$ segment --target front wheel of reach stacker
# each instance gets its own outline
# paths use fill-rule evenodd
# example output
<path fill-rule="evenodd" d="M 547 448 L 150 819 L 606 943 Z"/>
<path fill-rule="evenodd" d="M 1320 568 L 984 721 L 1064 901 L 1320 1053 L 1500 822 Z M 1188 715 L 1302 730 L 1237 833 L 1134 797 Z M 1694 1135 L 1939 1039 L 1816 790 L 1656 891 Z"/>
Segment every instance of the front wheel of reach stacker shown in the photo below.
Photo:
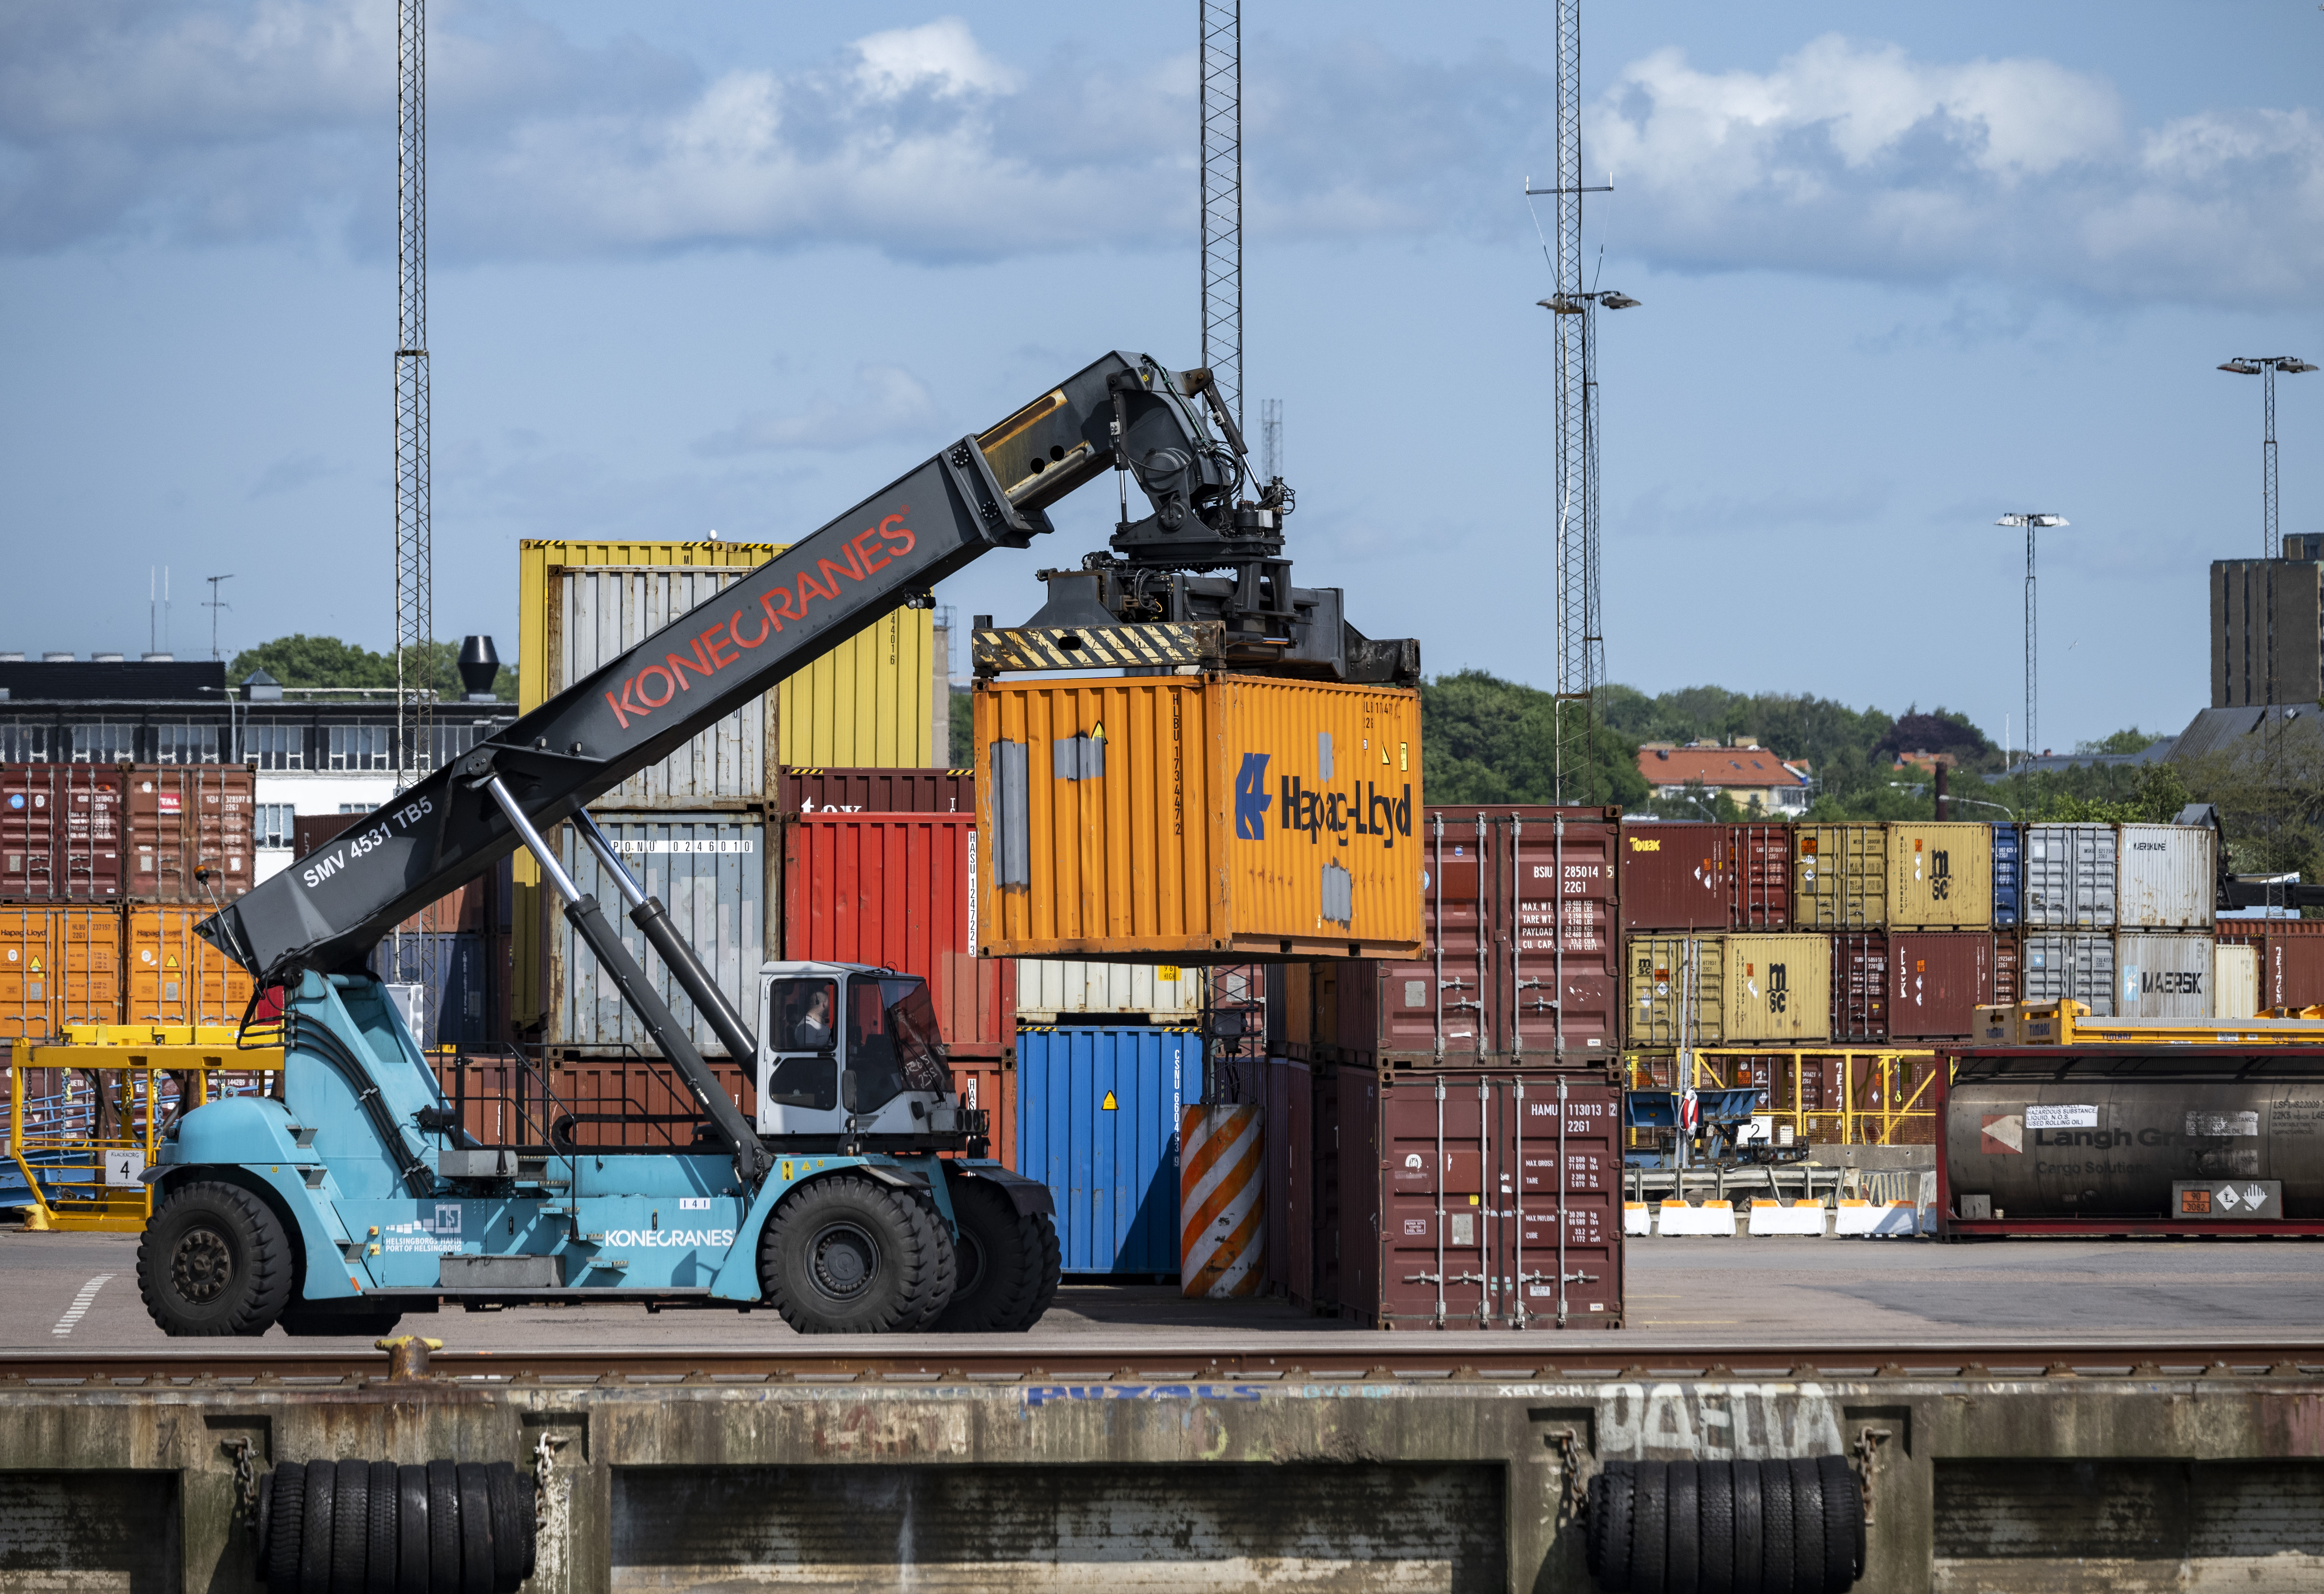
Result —
<path fill-rule="evenodd" d="M 144 1229 L 137 1253 L 139 1290 L 151 1317 L 166 1334 L 175 1337 L 263 1335 L 282 1311 L 292 1288 L 293 1258 L 281 1226 L 267 1205 L 247 1189 L 221 1182 L 203 1181 L 183 1185 L 167 1197 Z"/>
<path fill-rule="evenodd" d="M 1020 1214 L 1004 1189 L 984 1179 L 963 1178 L 949 1180 L 949 1192 L 959 1231 L 957 1277 L 951 1303 L 933 1323 L 936 1331 L 1023 1331 L 1042 1316 L 1056 1292 L 1060 1276 L 1061 1253 L 1052 1221 L 1043 1213 Z"/>
<path fill-rule="evenodd" d="M 947 1306 L 953 1291 L 954 1257 L 950 1236 L 927 1205 L 905 1192 L 853 1175 L 839 1175 L 798 1188 L 785 1197 L 767 1221 L 759 1250 L 760 1281 L 769 1302 L 795 1330 L 806 1333 L 911 1332 L 927 1326 Z"/>

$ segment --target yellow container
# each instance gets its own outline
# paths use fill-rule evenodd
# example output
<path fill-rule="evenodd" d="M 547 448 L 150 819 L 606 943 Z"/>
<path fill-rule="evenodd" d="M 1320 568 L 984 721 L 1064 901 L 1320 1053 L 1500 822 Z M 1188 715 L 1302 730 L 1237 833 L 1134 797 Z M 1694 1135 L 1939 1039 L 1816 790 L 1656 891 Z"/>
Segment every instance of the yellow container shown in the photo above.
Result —
<path fill-rule="evenodd" d="M 1726 1043 L 1820 1041 L 1829 1037 L 1831 1027 L 1831 941 L 1825 935 L 1736 933 L 1726 937 L 1722 1015 Z"/>
<path fill-rule="evenodd" d="M 1887 893 L 1887 926 L 1895 930 L 1960 930 L 1989 928 L 1993 915 L 1993 826 L 1978 823 L 1892 822 L 1888 826 L 1889 887 Z"/>
<path fill-rule="evenodd" d="M 131 1025 L 239 1025 L 254 991 L 250 974 L 197 934 L 193 927 L 212 914 L 211 908 L 134 905 L 126 909 L 123 1018 Z"/>
<path fill-rule="evenodd" d="M 1720 1045 L 1727 1038 L 1725 1023 L 1727 935 L 1631 935 L 1626 948 L 1626 981 L 1628 987 L 1627 1045 L 1642 1049 L 1668 1050 L 1683 1046 Z"/>
<path fill-rule="evenodd" d="M 1422 951 L 1423 850 L 1416 834 L 1424 805 L 1418 696 L 1412 691 L 1231 676 L 981 682 L 974 702 L 980 896 L 976 944 L 985 956 L 1145 956 L 1185 963 L 1329 956 L 1410 958 Z"/>
<path fill-rule="evenodd" d="M 1887 925 L 1889 826 L 1877 823 L 1799 825 L 1794 831 L 1793 922 L 1802 929 L 1835 930 L 1881 928 Z M 1989 919 L 1990 856 L 1988 849 L 1987 874 L 1987 915 Z"/>

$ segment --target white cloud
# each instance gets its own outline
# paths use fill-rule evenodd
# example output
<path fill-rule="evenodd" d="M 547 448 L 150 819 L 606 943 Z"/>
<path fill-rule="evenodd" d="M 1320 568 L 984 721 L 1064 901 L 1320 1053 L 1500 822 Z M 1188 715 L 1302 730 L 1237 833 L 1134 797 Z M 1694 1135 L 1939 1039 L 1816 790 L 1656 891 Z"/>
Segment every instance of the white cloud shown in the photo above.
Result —
<path fill-rule="evenodd" d="M 839 451 L 892 438 L 925 436 L 937 418 L 936 407 L 925 384 L 908 372 L 893 365 L 868 364 L 857 370 L 854 392 L 840 400 L 817 392 L 803 412 L 784 416 L 753 416 L 702 441 L 697 449 L 707 456 L 802 450 Z"/>
<path fill-rule="evenodd" d="M 922 26 L 875 33 L 857 41 L 853 48 L 860 60 L 855 75 L 858 82 L 873 96 L 889 100 L 925 86 L 942 95 L 1005 92 L 1016 87 L 1017 74 L 988 57 L 976 42 L 966 22 L 957 17 L 946 17 Z"/>

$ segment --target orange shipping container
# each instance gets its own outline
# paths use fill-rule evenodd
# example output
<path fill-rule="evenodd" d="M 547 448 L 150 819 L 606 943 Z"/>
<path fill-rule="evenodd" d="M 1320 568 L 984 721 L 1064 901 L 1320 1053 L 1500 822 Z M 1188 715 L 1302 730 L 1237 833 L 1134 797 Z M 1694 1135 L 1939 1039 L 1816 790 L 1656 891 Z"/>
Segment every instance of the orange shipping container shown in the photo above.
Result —
<path fill-rule="evenodd" d="M 213 904 L 233 899 L 252 889 L 255 846 L 254 769 L 241 765 L 128 766 L 126 896 L 144 901 Z"/>
<path fill-rule="evenodd" d="M 1422 951 L 1422 848 L 1415 833 L 1424 805 L 1418 696 L 1415 691 L 1231 676 L 980 682 L 974 703 L 982 953 L 987 956 L 1147 957 L 1173 963 L 1242 962 L 1256 957 L 1415 957 Z"/>
<path fill-rule="evenodd" d="M 11 906 L 0 908 L 0 1037 L 52 1038 L 71 1024 L 108 1024 L 121 1022 L 121 910 L 117 908 Z"/>
<path fill-rule="evenodd" d="M 221 1025 L 240 1023 L 250 1000 L 254 987 L 249 973 L 194 932 L 194 926 L 210 916 L 210 908 L 138 905 L 125 909 L 124 991 L 126 1022 Z"/>

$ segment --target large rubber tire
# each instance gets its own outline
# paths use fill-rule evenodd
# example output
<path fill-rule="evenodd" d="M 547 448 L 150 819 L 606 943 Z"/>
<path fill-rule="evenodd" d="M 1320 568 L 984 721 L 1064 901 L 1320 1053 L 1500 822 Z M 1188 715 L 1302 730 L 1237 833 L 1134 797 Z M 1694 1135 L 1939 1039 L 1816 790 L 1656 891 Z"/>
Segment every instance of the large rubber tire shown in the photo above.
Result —
<path fill-rule="evenodd" d="M 1846 1455 L 1830 1454 L 1816 1459 L 1822 1496 L 1824 1558 L 1823 1594 L 1845 1594 L 1862 1574 L 1864 1505 L 1859 1482 Z"/>
<path fill-rule="evenodd" d="M 1038 1321 L 1056 1261 L 1044 1242 L 1054 1239 L 1054 1228 L 1045 1236 L 1040 1226 L 1045 1214 L 1020 1215 L 1005 1189 L 984 1179 L 963 1178 L 947 1181 L 959 1235 L 956 1245 L 956 1278 L 950 1302 L 930 1326 L 941 1332 L 1022 1332 Z"/>
<path fill-rule="evenodd" d="M 486 1463 L 486 1479 L 490 1499 L 494 1559 L 494 1594 L 514 1594 L 526 1575 L 527 1541 L 532 1536 L 533 1522 L 530 1510 L 520 1512 L 518 1482 L 512 1464 L 503 1460 Z"/>
<path fill-rule="evenodd" d="M 1591 1480 L 1591 1518 L 1587 1541 L 1587 1558 L 1597 1587 L 1609 1594 L 1625 1594 L 1631 1589 L 1631 1525 L 1634 1505 L 1635 1475 L 1628 1463 L 1615 1463 Z"/>
<path fill-rule="evenodd" d="M 211 1180 L 189 1184 L 170 1194 L 145 1227 L 138 1247 L 137 1272 L 141 1295 L 153 1322 L 172 1338 L 262 1335 L 279 1315 L 291 1295 L 293 1266 L 291 1249 L 273 1212 L 249 1190 Z"/>
<path fill-rule="evenodd" d="M 375 1460 L 369 1464 L 368 1492 L 369 1525 L 363 1594 L 395 1594 L 400 1541 L 400 1501 L 399 1470 L 393 1462 Z"/>
<path fill-rule="evenodd" d="M 305 1516 L 299 1554 L 299 1587 L 308 1594 L 325 1594 L 329 1589 L 335 1527 L 336 1461 L 316 1460 L 306 1464 Z"/>
<path fill-rule="evenodd" d="M 398 1545 L 395 1594 L 431 1594 L 430 1495 L 427 1468 L 409 1463 L 396 1469 L 398 1502 Z"/>
<path fill-rule="evenodd" d="M 1794 1504 L 1788 1461 L 1772 1459 L 1759 1463 L 1763 1523 L 1762 1565 L 1762 1594 L 1799 1594 L 1794 1552 Z"/>
<path fill-rule="evenodd" d="M 276 1322 L 286 1334 L 295 1337 L 343 1337 L 375 1341 L 392 1332 L 401 1322 L 401 1311 L 355 1312 L 344 1310 L 318 1309 L 312 1305 L 293 1301 L 286 1305 Z"/>
<path fill-rule="evenodd" d="M 461 1550 L 459 1594 L 493 1594 L 496 1571 L 493 1532 L 493 1515 L 486 1470 L 482 1463 L 462 1462 L 457 1467 Z"/>
<path fill-rule="evenodd" d="M 370 1463 L 358 1460 L 343 1460 L 337 1462 L 331 1559 L 331 1587 L 334 1594 L 360 1594 L 366 1587 L 370 1542 Z"/>
<path fill-rule="evenodd" d="M 536 1570 L 540 1519 L 540 1485 L 530 1470 L 518 1473 L 518 1505 L 524 1520 L 522 1579 L 530 1579 Z"/>
<path fill-rule="evenodd" d="M 1698 1594 L 1701 1535 L 1699 1516 L 1700 1466 L 1692 1461 L 1670 1463 L 1666 1512 L 1666 1544 L 1664 1588 L 1671 1594 Z"/>
<path fill-rule="evenodd" d="M 1763 1463 L 1757 1461 L 1738 1461 L 1734 1464 L 1733 1489 L 1735 1526 L 1733 1582 L 1733 1594 L 1763 1594 L 1764 1524 L 1763 1491 Z"/>
<path fill-rule="evenodd" d="M 923 1201 L 868 1178 L 842 1174 L 799 1187 L 786 1196 L 768 1220 L 760 1245 L 759 1276 L 768 1300 L 792 1328 L 803 1333 L 912 1332 L 941 1316 L 950 1299 L 954 1267 L 950 1236 Z"/>
<path fill-rule="evenodd" d="M 429 1556 L 429 1588 L 432 1594 L 457 1594 L 462 1588 L 459 1496 L 455 1463 L 447 1460 L 428 1462 Z"/>
<path fill-rule="evenodd" d="M 1791 1480 L 1794 1512 L 1792 1540 L 1794 1586 L 1799 1594 L 1819 1594 L 1823 1586 L 1824 1559 L 1824 1530 L 1822 1492 L 1817 1464 L 1812 1460 L 1794 1459 L 1785 1463 Z"/>
<path fill-rule="evenodd" d="M 1724 1460 L 1701 1463 L 1699 1490 L 1700 1551 L 1697 1586 L 1702 1594 L 1733 1594 L 1736 1554 L 1734 1464 Z"/>
<path fill-rule="evenodd" d="M 1667 1586 L 1665 1577 L 1670 1463 L 1643 1462 L 1636 1468 L 1632 1526 L 1631 1587 L 1636 1594 L 1665 1594 Z"/>
<path fill-rule="evenodd" d="M 299 1594 L 300 1546 L 303 1539 L 304 1465 L 278 1465 L 271 1473 L 268 1520 L 261 1548 L 262 1576 L 272 1594 Z"/>

